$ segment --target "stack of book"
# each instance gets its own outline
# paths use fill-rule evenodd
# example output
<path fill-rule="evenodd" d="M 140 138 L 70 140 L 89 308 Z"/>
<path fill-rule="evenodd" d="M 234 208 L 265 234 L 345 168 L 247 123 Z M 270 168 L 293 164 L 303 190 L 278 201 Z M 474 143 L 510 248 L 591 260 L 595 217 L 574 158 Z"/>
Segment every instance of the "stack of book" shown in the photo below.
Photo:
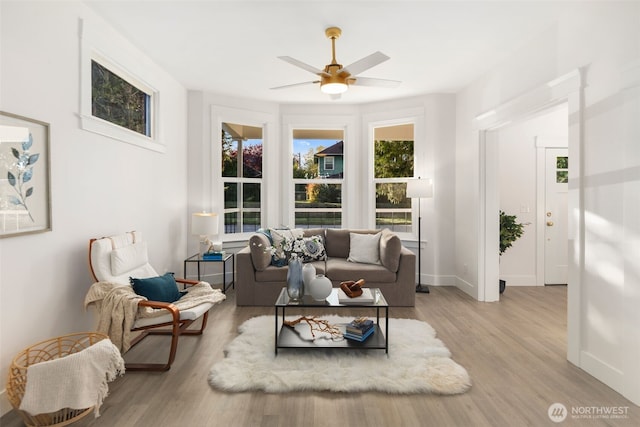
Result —
<path fill-rule="evenodd" d="M 348 324 L 346 326 L 344 337 L 348 339 L 356 341 L 361 342 L 365 341 L 368 337 L 374 333 L 375 327 L 374 321 L 366 318 L 357 318 L 352 321 Z"/>
<path fill-rule="evenodd" d="M 225 251 L 216 251 L 214 252 L 210 252 L 204 253 L 202 257 L 204 261 L 205 260 L 223 260 L 225 256 Z"/>

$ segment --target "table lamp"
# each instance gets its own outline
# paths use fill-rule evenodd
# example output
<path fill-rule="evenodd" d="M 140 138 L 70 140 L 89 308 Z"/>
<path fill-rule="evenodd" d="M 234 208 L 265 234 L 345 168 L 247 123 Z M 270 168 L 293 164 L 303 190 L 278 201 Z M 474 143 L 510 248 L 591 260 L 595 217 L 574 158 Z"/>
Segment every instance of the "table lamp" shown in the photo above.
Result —
<path fill-rule="evenodd" d="M 192 214 L 191 230 L 191 234 L 200 236 L 200 241 L 199 252 L 201 256 L 206 253 L 210 253 L 216 251 L 216 246 L 220 246 L 219 250 L 221 249 L 221 245 L 211 240 L 210 236 L 218 236 L 218 215 L 215 213 L 210 213 L 202 212 Z"/>

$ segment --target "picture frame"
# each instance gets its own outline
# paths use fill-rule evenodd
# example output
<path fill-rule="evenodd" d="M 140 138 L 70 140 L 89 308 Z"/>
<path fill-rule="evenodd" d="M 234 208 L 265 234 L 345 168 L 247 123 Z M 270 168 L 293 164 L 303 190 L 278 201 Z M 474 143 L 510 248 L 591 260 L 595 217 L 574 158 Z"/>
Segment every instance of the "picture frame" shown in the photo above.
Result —
<path fill-rule="evenodd" d="M 50 124 L 6 112 L 0 111 L 0 238 L 52 231 L 50 176 Z"/>

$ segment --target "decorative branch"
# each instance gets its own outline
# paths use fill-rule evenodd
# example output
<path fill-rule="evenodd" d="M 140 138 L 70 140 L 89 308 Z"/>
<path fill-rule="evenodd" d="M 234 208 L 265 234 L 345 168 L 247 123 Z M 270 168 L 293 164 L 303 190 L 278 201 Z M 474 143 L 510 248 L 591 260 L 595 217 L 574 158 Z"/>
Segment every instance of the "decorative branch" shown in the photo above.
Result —
<path fill-rule="evenodd" d="M 293 320 L 285 320 L 284 325 L 294 328 L 298 323 L 304 322 L 309 325 L 311 334 L 314 339 L 316 338 L 315 332 L 326 333 L 331 335 L 332 339 L 341 338 L 343 334 L 338 327 L 330 324 L 329 321 L 312 317 L 302 316 L 297 319 Z"/>

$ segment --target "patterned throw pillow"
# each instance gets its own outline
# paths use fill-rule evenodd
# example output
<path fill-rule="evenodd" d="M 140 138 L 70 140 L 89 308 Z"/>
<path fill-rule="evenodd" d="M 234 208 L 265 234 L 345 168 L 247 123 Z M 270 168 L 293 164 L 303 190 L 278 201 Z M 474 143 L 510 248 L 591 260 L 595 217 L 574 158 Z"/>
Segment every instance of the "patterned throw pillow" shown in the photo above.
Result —
<path fill-rule="evenodd" d="M 280 229 L 270 228 L 269 232 L 272 242 L 272 265 L 280 267 L 288 264 L 288 259 L 293 247 L 295 240 L 303 237 L 303 231 L 300 229 Z"/>
<path fill-rule="evenodd" d="M 308 262 L 320 260 L 326 260 L 326 251 L 324 246 L 322 237 L 318 234 L 313 236 L 296 238 L 293 244 L 292 252 L 297 253 L 302 262 Z"/>

